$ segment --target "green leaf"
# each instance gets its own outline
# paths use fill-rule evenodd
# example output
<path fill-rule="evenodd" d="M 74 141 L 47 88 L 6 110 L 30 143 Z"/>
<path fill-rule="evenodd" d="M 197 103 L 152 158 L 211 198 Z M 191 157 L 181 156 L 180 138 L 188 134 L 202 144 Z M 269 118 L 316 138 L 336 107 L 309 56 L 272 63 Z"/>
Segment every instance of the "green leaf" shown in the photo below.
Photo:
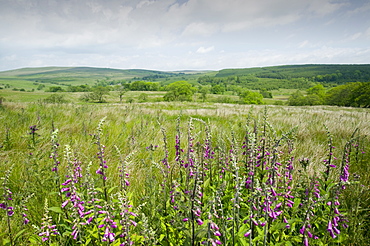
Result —
<path fill-rule="evenodd" d="M 25 229 L 24 229 L 20 231 L 14 236 L 14 241 L 16 241 L 18 237 L 19 237 L 27 230 Z"/>
<path fill-rule="evenodd" d="M 238 237 L 238 241 L 240 244 L 240 245 L 244 246 L 248 246 L 249 244 L 249 238 L 244 238 L 244 236 L 242 237 Z"/>
<path fill-rule="evenodd" d="M 208 188 L 210 183 L 210 178 L 209 178 L 204 181 L 204 185 L 202 185 L 206 188 Z"/>
<path fill-rule="evenodd" d="M 110 188 L 107 193 L 110 194 L 111 194 L 111 193 L 114 189 L 118 187 L 119 186 L 114 186 Z"/>
<path fill-rule="evenodd" d="M 103 189 L 101 188 L 95 188 L 95 190 L 100 192 L 103 193 Z"/>
<path fill-rule="evenodd" d="M 85 243 L 85 245 L 89 245 L 90 241 L 91 243 L 91 238 L 88 238 Z"/>
<path fill-rule="evenodd" d="M 35 235 L 31 235 L 29 238 L 29 240 L 31 243 L 31 245 L 40 245 L 41 243 L 41 238 L 39 236 Z"/>
<path fill-rule="evenodd" d="M 10 245 L 10 240 L 6 238 L 4 238 L 3 241 L 3 245 L 5 246 Z"/>
<path fill-rule="evenodd" d="M 273 232 L 279 230 L 284 229 L 286 225 L 285 223 L 274 223 L 272 227 L 270 228 L 270 232 Z"/>
<path fill-rule="evenodd" d="M 59 207 L 50 207 L 48 210 L 58 213 L 63 213 L 62 209 Z"/>
<path fill-rule="evenodd" d="M 160 243 L 165 237 L 165 235 L 163 234 L 161 234 L 159 240 Z"/>

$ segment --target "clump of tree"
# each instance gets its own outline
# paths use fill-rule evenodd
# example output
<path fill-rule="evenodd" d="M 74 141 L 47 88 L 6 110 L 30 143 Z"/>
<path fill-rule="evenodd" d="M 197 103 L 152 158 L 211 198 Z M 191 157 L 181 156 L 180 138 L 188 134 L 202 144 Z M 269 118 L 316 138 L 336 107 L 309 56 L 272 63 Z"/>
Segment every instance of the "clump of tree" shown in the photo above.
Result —
<path fill-rule="evenodd" d="M 68 101 L 66 100 L 64 95 L 58 94 L 53 94 L 43 100 L 43 102 L 48 103 L 56 104 L 67 103 Z"/>
<path fill-rule="evenodd" d="M 203 102 L 205 102 L 206 98 L 207 100 L 207 96 L 210 92 L 210 88 L 212 87 L 208 86 L 200 86 L 198 89 L 198 93 L 200 93 L 200 97 Z"/>
<path fill-rule="evenodd" d="M 327 96 L 326 101 L 328 105 L 342 106 L 363 107 L 370 108 L 370 82 L 354 82 L 343 85 L 338 86 L 331 89 L 327 92 Z"/>
<path fill-rule="evenodd" d="M 131 83 L 128 83 L 122 84 L 127 90 L 134 91 L 159 91 L 160 87 L 160 84 L 157 82 L 151 82 L 139 81 L 135 81 Z"/>
<path fill-rule="evenodd" d="M 260 93 L 245 89 L 239 94 L 240 102 L 240 103 L 245 104 L 263 104 L 263 97 Z"/>
<path fill-rule="evenodd" d="M 325 104 L 326 90 L 323 85 L 319 84 L 318 84 L 306 90 L 307 94 L 305 97 L 302 92 L 298 90 L 289 97 L 288 101 L 288 105 L 293 106 L 303 106 L 307 105 L 311 106 L 316 105 L 321 105 Z"/>
<path fill-rule="evenodd" d="M 218 85 L 213 85 L 211 88 L 212 95 L 213 94 L 224 94 L 225 90 L 225 88 L 224 84 L 216 84 Z"/>
<path fill-rule="evenodd" d="M 53 86 L 49 87 L 46 91 L 47 92 L 64 92 L 64 89 L 62 87 L 58 86 Z"/>
<path fill-rule="evenodd" d="M 79 85 L 75 86 L 68 86 L 66 89 L 67 92 L 87 92 L 91 91 L 91 88 L 87 85 Z"/>
<path fill-rule="evenodd" d="M 356 107 L 370 107 L 370 82 L 353 82 L 331 88 L 327 92 L 323 85 L 318 84 L 308 89 L 306 97 L 301 91 L 297 91 L 290 96 L 288 100 L 288 105 L 293 106 L 316 105 L 326 105 Z"/>
<path fill-rule="evenodd" d="M 124 94 L 129 90 L 122 85 L 116 85 L 114 89 L 118 92 L 118 96 L 119 96 L 120 103 L 122 103 L 123 98 Z"/>
<path fill-rule="evenodd" d="M 148 100 L 148 95 L 145 93 L 141 93 L 138 98 L 138 100 L 140 103 L 145 102 L 149 101 Z"/>
<path fill-rule="evenodd" d="M 89 92 L 83 95 L 81 98 L 82 101 L 91 102 L 102 103 L 106 102 L 105 98 L 109 93 L 109 89 L 108 87 L 98 86 L 93 88 L 92 88 L 91 92 Z"/>
<path fill-rule="evenodd" d="M 168 92 L 164 95 L 163 99 L 166 101 L 192 101 L 192 98 L 197 89 L 190 84 L 189 82 L 185 81 L 178 81 L 170 84 L 165 87 L 165 90 Z"/>
<path fill-rule="evenodd" d="M 265 88 L 261 88 L 263 89 L 260 89 L 259 93 L 264 97 L 262 98 L 273 98 L 272 93 Z"/>

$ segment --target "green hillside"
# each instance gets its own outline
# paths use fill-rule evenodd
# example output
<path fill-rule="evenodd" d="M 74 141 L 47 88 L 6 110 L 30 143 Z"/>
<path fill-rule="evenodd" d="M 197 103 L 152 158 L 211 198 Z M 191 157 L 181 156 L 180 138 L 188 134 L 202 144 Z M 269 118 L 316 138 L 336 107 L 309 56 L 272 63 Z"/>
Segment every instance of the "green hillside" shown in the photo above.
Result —
<path fill-rule="evenodd" d="M 224 69 L 219 71 L 215 77 L 242 76 L 254 76 L 258 78 L 284 79 L 301 78 L 306 78 L 318 82 L 324 82 L 342 84 L 348 82 L 358 81 L 365 82 L 370 80 L 370 65 L 368 64 L 345 65 L 329 64 L 318 64 L 316 65 L 292 65 L 278 66 L 254 68 L 236 69 Z"/>
<path fill-rule="evenodd" d="M 69 86 L 77 86 L 82 85 L 93 86 L 98 84 L 111 85 L 122 83 L 130 83 L 134 81 L 159 82 L 162 87 L 173 82 L 183 80 L 195 84 L 206 86 L 222 85 L 226 91 L 236 89 L 229 86 L 237 86 L 254 90 L 266 89 L 268 90 L 291 89 L 299 89 L 304 90 L 309 88 L 316 83 L 321 83 L 329 87 L 345 84 L 349 82 L 370 82 L 370 64 L 358 65 L 318 65 L 292 65 L 265 67 L 234 69 L 225 69 L 218 71 L 189 71 L 189 70 L 169 72 L 140 69 L 121 69 L 86 67 L 54 67 L 24 68 L 8 71 L 0 72 L 0 88 L 6 89 L 23 91 L 48 90 L 48 88 L 57 86 L 65 89 Z"/>
<path fill-rule="evenodd" d="M 45 67 L 41 68 L 24 68 L 8 71 L 0 72 L 0 87 L 29 90 L 36 90 L 41 85 L 45 88 L 52 86 L 59 86 L 64 87 L 72 85 L 87 85 L 91 86 L 100 81 L 108 81 L 113 84 L 122 82 L 123 81 L 129 82 L 134 80 L 157 81 L 166 81 L 169 83 L 178 80 L 196 80 L 196 76 L 201 72 L 168 72 L 140 69 L 117 69 L 105 68 L 83 67 Z"/>

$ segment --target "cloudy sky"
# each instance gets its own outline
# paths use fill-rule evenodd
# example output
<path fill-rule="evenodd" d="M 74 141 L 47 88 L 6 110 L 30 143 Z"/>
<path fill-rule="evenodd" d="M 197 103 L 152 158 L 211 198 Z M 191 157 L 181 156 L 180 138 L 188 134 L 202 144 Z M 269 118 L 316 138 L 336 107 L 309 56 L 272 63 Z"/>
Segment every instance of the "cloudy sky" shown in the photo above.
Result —
<path fill-rule="evenodd" d="M 336 63 L 334 64 L 370 63 L 370 0 L 365 0 L 0 0 L 0 71 L 26 67 L 51 66 L 87 66 L 117 68 L 138 68 L 168 71 L 191 69 L 213 69 L 251 67 L 291 64 Z"/>

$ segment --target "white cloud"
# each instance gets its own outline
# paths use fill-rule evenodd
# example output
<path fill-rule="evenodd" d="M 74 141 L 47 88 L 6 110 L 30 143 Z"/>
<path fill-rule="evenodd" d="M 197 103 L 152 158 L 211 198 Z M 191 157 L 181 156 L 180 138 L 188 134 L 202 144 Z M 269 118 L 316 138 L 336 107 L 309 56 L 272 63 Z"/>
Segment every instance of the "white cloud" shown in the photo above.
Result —
<path fill-rule="evenodd" d="M 214 46 L 212 46 L 205 48 L 206 47 L 201 47 L 197 49 L 196 53 L 198 53 L 202 54 L 210 52 L 214 50 Z"/>
<path fill-rule="evenodd" d="M 366 37 L 369 38 L 370 38 L 370 26 L 365 32 Z"/>
<path fill-rule="evenodd" d="M 298 45 L 299 48 L 303 48 L 307 46 L 309 43 L 309 42 L 310 41 L 306 40 L 302 42 Z"/>
<path fill-rule="evenodd" d="M 54 0 L 0 0 L 0 71 L 16 66 L 25 66 L 34 60 L 39 64 L 49 65 L 78 64 L 84 65 L 124 67 L 140 66 L 171 69 L 184 69 L 197 67 L 206 69 L 214 67 L 253 66 L 277 62 L 283 64 L 291 62 L 311 62 L 338 58 L 354 63 L 369 54 L 365 52 L 351 54 L 345 51 L 341 56 L 337 53 L 332 56 L 323 51 L 326 56 L 313 55 L 318 46 L 324 44 L 343 49 L 342 45 L 346 45 L 351 49 L 366 50 L 369 46 L 370 28 L 364 26 L 368 17 L 364 14 L 370 8 L 370 4 L 356 5 L 350 0 L 263 0 L 256 1 L 246 0 L 93 0 L 86 1 L 76 0 L 61 1 Z M 365 23 L 355 30 L 352 23 Z M 347 14 L 345 21 L 338 18 L 344 16 L 344 10 Z M 367 7 L 366 11 L 360 10 L 363 6 Z M 224 52 L 213 52 L 216 48 Z M 294 48 L 297 54 L 292 54 Z"/>

